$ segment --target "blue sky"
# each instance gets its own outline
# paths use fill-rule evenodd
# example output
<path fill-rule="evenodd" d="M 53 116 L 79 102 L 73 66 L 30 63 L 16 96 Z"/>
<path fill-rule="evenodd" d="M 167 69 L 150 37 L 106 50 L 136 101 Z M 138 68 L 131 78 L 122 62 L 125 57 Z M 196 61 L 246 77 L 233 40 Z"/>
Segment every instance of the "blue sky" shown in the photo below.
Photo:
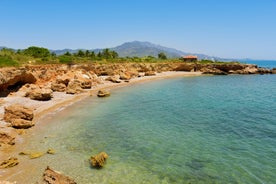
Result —
<path fill-rule="evenodd" d="M 50 49 L 77 48 L 89 49 L 114 47 L 128 41 L 148 41 L 154 43 L 188 52 L 201 53 L 228 58 L 276 59 L 276 0 L 0 0 L 0 14 L 1 18 L 0 35 L 0 46 L 4 46 L 23 49 L 33 45 L 45 47 Z"/>

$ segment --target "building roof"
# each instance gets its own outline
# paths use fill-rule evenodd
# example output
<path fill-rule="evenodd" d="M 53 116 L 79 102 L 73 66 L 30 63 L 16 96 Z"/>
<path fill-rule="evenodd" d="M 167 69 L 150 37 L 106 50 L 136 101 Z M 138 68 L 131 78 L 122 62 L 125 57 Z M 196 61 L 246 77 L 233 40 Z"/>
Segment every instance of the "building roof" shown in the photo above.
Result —
<path fill-rule="evenodd" d="M 193 55 L 187 55 L 182 58 L 189 59 L 197 59 L 197 56 Z"/>
<path fill-rule="evenodd" d="M 187 55 L 182 58 L 186 59 L 197 59 L 198 57 L 194 55 Z"/>

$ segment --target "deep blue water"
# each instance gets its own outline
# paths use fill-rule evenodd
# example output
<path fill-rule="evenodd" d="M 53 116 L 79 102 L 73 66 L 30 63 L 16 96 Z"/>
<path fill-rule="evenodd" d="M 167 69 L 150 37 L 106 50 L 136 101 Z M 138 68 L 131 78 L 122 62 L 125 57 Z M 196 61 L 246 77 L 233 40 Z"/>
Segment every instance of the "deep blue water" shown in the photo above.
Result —
<path fill-rule="evenodd" d="M 276 75 L 236 75 L 232 76 L 213 76 L 189 77 L 163 80 L 134 85 L 130 87 L 113 90 L 111 96 L 103 99 L 97 98 L 89 98 L 43 120 L 48 122 L 48 126 L 41 130 L 39 134 L 32 137 L 32 144 L 26 145 L 26 149 L 37 150 L 51 147 L 58 151 L 56 155 L 43 157 L 35 163 L 34 170 L 39 171 L 37 177 L 41 177 L 41 171 L 48 165 L 74 178 L 79 183 L 175 183 L 190 183 L 194 184 L 203 183 L 209 183 L 272 184 L 276 183 Z M 90 168 L 88 161 L 88 157 L 102 151 L 109 153 L 108 162 L 104 168 L 99 170 Z M 25 183 L 29 182 L 31 178 L 25 179 Z"/>

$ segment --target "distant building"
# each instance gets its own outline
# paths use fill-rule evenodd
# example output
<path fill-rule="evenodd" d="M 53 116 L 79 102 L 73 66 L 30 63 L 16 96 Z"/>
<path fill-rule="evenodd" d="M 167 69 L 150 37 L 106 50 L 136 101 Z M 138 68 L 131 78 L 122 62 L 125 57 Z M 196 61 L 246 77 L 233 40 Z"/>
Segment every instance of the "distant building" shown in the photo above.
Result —
<path fill-rule="evenodd" d="M 198 57 L 194 55 L 188 55 L 183 57 L 184 62 L 196 62 L 198 59 Z"/>

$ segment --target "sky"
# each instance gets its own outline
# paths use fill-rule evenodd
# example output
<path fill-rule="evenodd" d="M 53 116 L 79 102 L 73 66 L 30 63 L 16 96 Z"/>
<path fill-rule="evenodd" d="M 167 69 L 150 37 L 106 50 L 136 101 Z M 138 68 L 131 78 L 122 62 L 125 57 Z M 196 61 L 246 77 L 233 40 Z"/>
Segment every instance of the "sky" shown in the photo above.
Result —
<path fill-rule="evenodd" d="M 17 49 L 22 49 L 32 46 L 36 46 L 45 47 L 51 49 L 62 49 L 66 48 L 79 49 L 111 48 L 130 41 L 148 41 L 160 45 L 173 48 L 187 52 L 207 54 L 207 55 L 228 58 L 276 59 L 276 0 L 0 0 L 0 46 L 4 46 Z"/>

